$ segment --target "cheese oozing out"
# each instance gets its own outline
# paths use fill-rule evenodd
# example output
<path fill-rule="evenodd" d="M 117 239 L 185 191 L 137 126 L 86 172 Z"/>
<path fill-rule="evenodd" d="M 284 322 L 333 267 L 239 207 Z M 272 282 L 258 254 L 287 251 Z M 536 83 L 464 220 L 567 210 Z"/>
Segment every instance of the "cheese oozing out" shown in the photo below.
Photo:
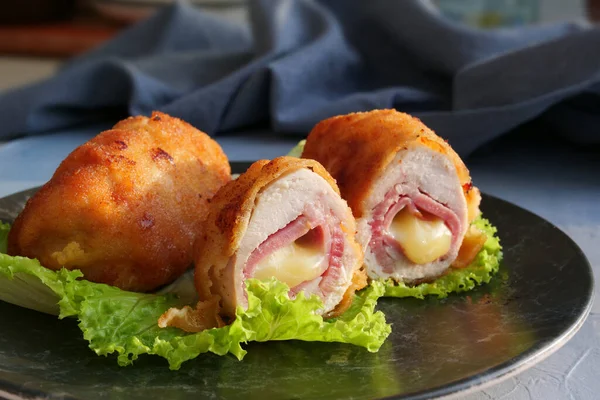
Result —
<path fill-rule="evenodd" d="M 326 257 L 322 241 L 314 239 L 313 230 L 290 244 L 274 251 L 259 262 L 254 272 L 253 277 L 260 280 L 267 280 L 274 277 L 285 283 L 292 288 L 304 282 L 313 280 L 321 275 L 323 271 Z"/>
<path fill-rule="evenodd" d="M 426 218 L 422 218 L 412 213 L 406 206 L 395 216 L 388 229 L 388 234 L 396 240 L 402 249 L 405 256 L 411 261 L 417 264 L 424 264 L 432 262 L 443 256 L 450 250 L 452 239 L 452 233 L 442 219 L 432 216 Z"/>

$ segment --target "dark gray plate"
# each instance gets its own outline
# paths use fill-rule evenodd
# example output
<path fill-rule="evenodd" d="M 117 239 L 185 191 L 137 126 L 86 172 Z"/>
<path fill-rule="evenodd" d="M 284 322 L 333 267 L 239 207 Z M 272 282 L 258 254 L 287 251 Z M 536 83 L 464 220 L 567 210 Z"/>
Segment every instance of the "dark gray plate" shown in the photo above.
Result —
<path fill-rule="evenodd" d="M 420 399 L 448 395 L 491 383 L 536 363 L 564 344 L 581 326 L 590 309 L 593 289 L 593 277 L 589 263 L 577 245 L 556 227 L 530 212 L 491 196 L 484 196 L 482 210 L 498 228 L 504 249 L 504 260 L 499 273 L 491 283 L 466 294 L 451 296 L 445 300 L 383 299 L 379 306 L 393 325 L 393 332 L 379 352 L 375 354 L 351 345 L 296 342 L 250 343 L 248 356 L 241 362 L 231 357 L 219 357 L 208 354 L 187 363 L 178 371 L 170 371 L 165 360 L 150 356 L 142 357 L 131 367 L 119 368 L 114 357 L 98 357 L 90 350 L 73 320 L 60 321 L 53 317 L 0 302 L 0 395 L 19 394 L 25 397 L 42 396 L 51 398 L 110 399 L 284 398 L 291 399 L 320 398 L 381 398 L 386 397 Z M 0 220 L 12 220 L 32 190 L 0 199 Z M 243 170 L 246 165 L 233 163 L 234 170 Z"/>

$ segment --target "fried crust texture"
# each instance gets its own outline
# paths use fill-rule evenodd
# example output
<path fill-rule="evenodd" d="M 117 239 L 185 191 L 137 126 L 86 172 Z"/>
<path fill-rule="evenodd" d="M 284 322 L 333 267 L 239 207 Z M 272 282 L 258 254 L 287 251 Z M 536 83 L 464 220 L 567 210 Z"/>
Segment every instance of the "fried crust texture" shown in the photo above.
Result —
<path fill-rule="evenodd" d="M 448 157 L 454 165 L 468 202 L 470 216 L 477 216 L 480 199 L 478 189 L 472 186 L 469 172 L 464 163 L 448 143 L 438 136 L 417 118 L 394 110 L 387 109 L 336 116 L 322 121 L 315 126 L 308 136 L 302 157 L 319 161 L 336 180 L 344 199 L 348 202 L 356 218 L 363 217 L 365 200 L 369 197 L 372 188 L 399 151 L 417 146 L 425 146 Z"/>
<path fill-rule="evenodd" d="M 228 160 L 219 145 L 207 135 L 181 120 L 155 111 L 150 118 L 140 116 L 127 118 L 74 150 L 60 165 L 52 177 L 28 202 L 11 229 L 8 240 L 8 254 L 37 258 L 45 267 L 55 270 L 62 268 L 80 269 L 88 280 L 113 285 L 125 290 L 148 291 L 173 281 L 191 265 L 193 260 L 193 243 L 202 230 L 202 221 L 206 215 L 210 198 L 231 179 Z"/>
<path fill-rule="evenodd" d="M 230 182 L 226 185 L 213 197 L 203 233 L 199 236 L 195 246 L 195 283 L 201 300 L 208 301 L 215 296 L 224 297 L 234 293 L 226 285 L 234 280 L 232 276 L 226 276 L 234 271 L 228 267 L 230 260 L 234 256 L 247 229 L 257 198 L 265 187 L 277 179 L 302 168 L 307 168 L 319 175 L 332 186 L 335 193 L 339 194 L 339 190 L 334 180 L 321 164 L 313 160 L 283 156 L 270 161 L 266 160 L 260 160 L 252 164 L 248 170 L 237 179 Z M 349 233 L 358 252 L 362 253 L 358 245 L 354 240 L 354 222 L 352 219 Z M 358 269 L 360 265 L 356 264 L 356 274 L 361 273 Z M 358 290 L 364 286 L 357 285 L 353 290 Z M 231 315 L 235 310 L 225 310 Z"/>

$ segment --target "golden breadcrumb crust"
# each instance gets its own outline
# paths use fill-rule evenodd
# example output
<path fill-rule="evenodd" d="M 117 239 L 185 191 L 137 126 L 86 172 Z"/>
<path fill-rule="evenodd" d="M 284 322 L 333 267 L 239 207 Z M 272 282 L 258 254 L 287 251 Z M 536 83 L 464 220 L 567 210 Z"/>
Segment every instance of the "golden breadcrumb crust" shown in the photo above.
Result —
<path fill-rule="evenodd" d="M 155 111 L 151 117 L 131 117 L 118 123 L 111 129 L 101 133 L 72 152 L 60 165 L 52 177 L 28 202 L 11 229 L 8 240 L 8 254 L 38 258 L 42 265 L 55 270 L 64 266 L 69 269 L 80 269 L 88 280 L 110 284 L 126 290 L 145 291 L 154 289 L 175 279 L 191 265 L 193 258 L 193 244 L 202 227 L 201 222 L 206 214 L 209 199 L 230 179 L 230 168 L 227 158 L 218 144 L 207 135 L 181 120 Z"/>
<path fill-rule="evenodd" d="M 360 218 L 365 212 L 364 205 L 375 183 L 383 173 L 399 151 L 416 146 L 425 146 L 448 157 L 454 165 L 465 194 L 476 193 L 467 197 L 470 221 L 478 214 L 479 199 L 478 190 L 472 186 L 468 169 L 448 143 L 438 136 L 417 118 L 394 110 L 376 110 L 368 112 L 354 113 L 329 118 L 317 124 L 309 134 L 301 157 L 319 161 L 336 180 L 343 197 L 349 204 L 356 218 Z"/>
<path fill-rule="evenodd" d="M 302 168 L 310 169 L 328 182 L 338 195 L 339 190 L 335 182 L 327 171 L 317 161 L 286 156 L 277 158 L 271 161 L 265 160 L 260 160 L 252 164 L 248 170 L 238 178 L 228 183 L 212 198 L 209 211 L 203 232 L 198 238 L 195 248 L 195 283 L 201 300 L 209 300 L 214 296 L 220 296 L 223 301 L 223 312 L 225 316 L 233 317 L 235 313 L 235 289 L 231 286 L 235 282 L 230 258 L 234 256 L 247 229 L 257 198 L 265 187 L 277 179 Z M 355 228 L 353 219 L 346 235 L 351 235 L 349 242 L 355 244 L 357 250 L 362 254 L 358 245 L 354 240 Z M 357 261 L 356 270 L 361 266 L 362 257 Z"/>

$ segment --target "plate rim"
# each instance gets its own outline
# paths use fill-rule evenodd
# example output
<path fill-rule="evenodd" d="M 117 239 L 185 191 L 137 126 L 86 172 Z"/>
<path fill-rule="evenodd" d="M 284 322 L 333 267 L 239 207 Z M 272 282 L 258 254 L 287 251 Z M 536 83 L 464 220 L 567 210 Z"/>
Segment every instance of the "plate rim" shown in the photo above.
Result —
<path fill-rule="evenodd" d="M 565 237 L 579 254 L 585 265 L 589 278 L 590 289 L 585 293 L 585 307 L 576 320 L 559 335 L 543 345 L 537 345 L 498 365 L 487 369 L 477 374 L 426 390 L 393 396 L 384 397 L 385 400 L 415 400 L 438 399 L 450 399 L 492 386 L 508 379 L 528 369 L 549 357 L 561 348 L 581 329 L 590 313 L 594 303 L 595 293 L 595 279 L 591 263 L 577 242 L 559 227 L 545 218 L 527 209 L 502 198 L 482 192 L 482 204 L 486 198 L 517 208 L 541 220 L 551 228 L 556 230 Z"/>

